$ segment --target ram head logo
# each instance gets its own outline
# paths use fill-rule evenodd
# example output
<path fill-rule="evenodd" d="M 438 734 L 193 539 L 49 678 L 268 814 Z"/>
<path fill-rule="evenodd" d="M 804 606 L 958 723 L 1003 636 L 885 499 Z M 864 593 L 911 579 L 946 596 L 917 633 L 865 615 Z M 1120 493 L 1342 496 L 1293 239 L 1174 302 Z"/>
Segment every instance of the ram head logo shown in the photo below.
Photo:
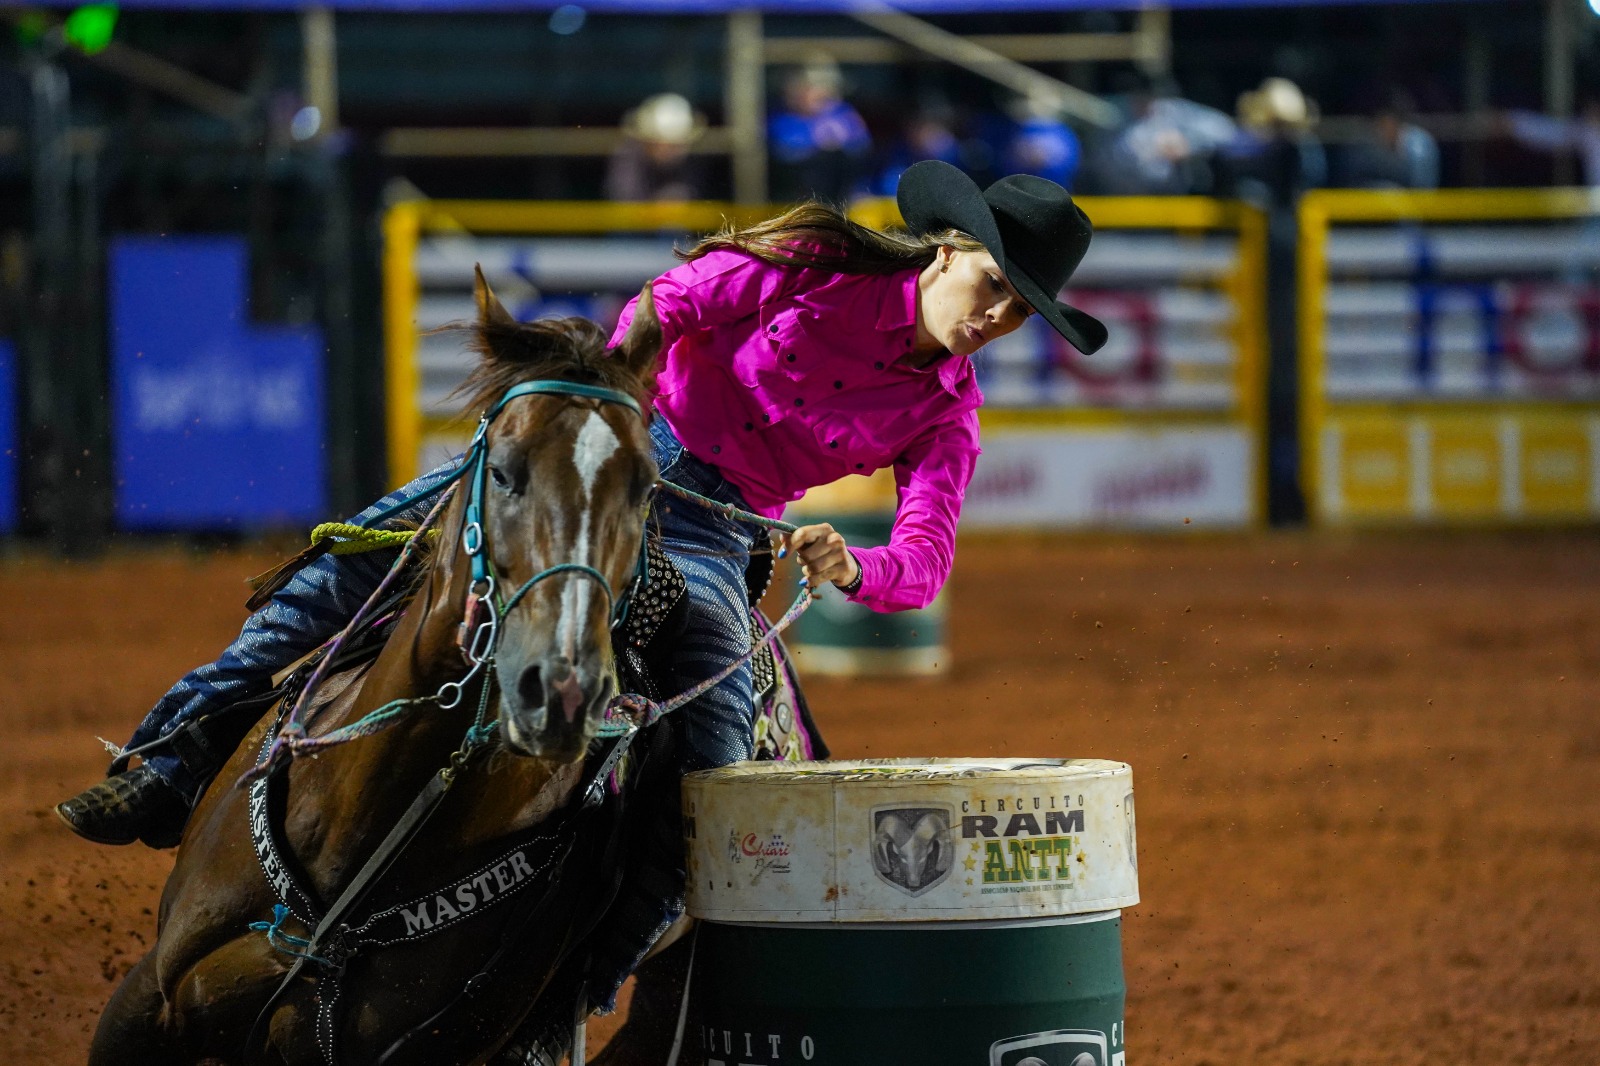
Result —
<path fill-rule="evenodd" d="M 1121 1054 L 1108 1060 L 1108 1042 L 1104 1032 L 1085 1030 L 1055 1030 L 999 1040 L 990 1049 L 990 1066 L 1107 1066 L 1107 1062 L 1121 1062 Z"/>
<path fill-rule="evenodd" d="M 872 811 L 873 823 L 872 859 L 875 871 L 881 879 L 912 896 L 918 896 L 942 882 L 954 864 L 954 851 L 950 831 L 951 813 L 949 808 L 917 807 L 913 808 L 882 808 Z"/>

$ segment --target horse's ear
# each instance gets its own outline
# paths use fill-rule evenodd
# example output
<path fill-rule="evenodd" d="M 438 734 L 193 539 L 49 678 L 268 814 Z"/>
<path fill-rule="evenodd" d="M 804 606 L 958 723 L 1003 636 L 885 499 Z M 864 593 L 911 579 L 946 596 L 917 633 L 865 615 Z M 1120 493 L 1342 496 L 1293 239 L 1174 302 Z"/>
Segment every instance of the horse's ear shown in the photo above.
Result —
<path fill-rule="evenodd" d="M 499 301 L 490 288 L 480 265 L 475 264 L 474 296 L 478 312 L 479 325 L 483 326 L 498 325 L 515 325 L 515 320 Z"/>
<path fill-rule="evenodd" d="M 628 330 L 615 349 L 617 355 L 640 381 L 648 383 L 652 378 L 663 337 L 662 329 L 655 308 L 651 284 L 647 282 L 639 294 Z"/>

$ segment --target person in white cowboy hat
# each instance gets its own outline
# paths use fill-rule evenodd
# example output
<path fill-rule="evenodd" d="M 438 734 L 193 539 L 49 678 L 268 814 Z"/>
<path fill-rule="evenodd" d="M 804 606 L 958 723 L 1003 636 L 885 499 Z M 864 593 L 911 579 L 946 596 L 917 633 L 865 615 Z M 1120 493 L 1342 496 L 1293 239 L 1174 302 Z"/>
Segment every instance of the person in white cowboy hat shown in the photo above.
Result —
<path fill-rule="evenodd" d="M 1236 195 L 1276 211 L 1290 210 L 1304 190 L 1326 184 L 1327 170 L 1326 153 L 1313 132 L 1320 115 L 1317 107 L 1292 80 L 1280 77 L 1265 78 L 1258 89 L 1241 94 L 1236 105 L 1243 135 L 1237 147 L 1220 158 L 1223 172 L 1219 177 L 1219 195 Z"/>
<path fill-rule="evenodd" d="M 1314 102 L 1308 100 L 1298 86 L 1290 80 L 1282 77 L 1265 78 L 1258 89 L 1241 94 L 1237 106 L 1239 121 L 1247 129 L 1264 136 L 1279 132 L 1301 133 L 1310 129 L 1318 119 L 1318 110 Z"/>
<path fill-rule="evenodd" d="M 706 131 L 706 120 L 683 95 L 667 91 L 650 97 L 625 115 L 622 126 L 625 137 L 609 160 L 604 186 L 607 199 L 620 202 L 694 200 L 704 195 L 703 176 L 690 149 Z"/>

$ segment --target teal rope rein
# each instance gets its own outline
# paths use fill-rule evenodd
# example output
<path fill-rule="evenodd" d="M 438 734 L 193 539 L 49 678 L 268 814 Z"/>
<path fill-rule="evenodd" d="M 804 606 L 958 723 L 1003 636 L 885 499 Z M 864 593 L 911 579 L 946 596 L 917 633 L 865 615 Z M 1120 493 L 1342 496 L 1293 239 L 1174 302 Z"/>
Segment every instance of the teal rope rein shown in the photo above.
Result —
<path fill-rule="evenodd" d="M 616 737 L 653 724 L 665 715 L 691 702 L 725 680 L 757 654 L 764 647 L 772 642 L 809 607 L 816 595 L 805 588 L 787 610 L 750 649 L 721 671 L 664 702 L 657 703 L 639 695 L 625 694 L 615 697 L 597 734 L 601 737 Z M 643 721 L 632 721 L 617 712 L 625 712 Z"/>
<path fill-rule="evenodd" d="M 622 694 L 614 698 L 596 735 L 605 738 L 621 737 L 658 722 L 661 717 L 691 702 L 733 674 L 775 639 L 809 607 L 816 594 L 805 588 L 787 610 L 752 647 L 720 672 L 661 704 L 636 694 Z M 355 721 L 316 737 L 309 736 L 298 714 L 292 714 L 264 759 L 244 777 L 247 781 L 270 771 L 281 747 L 294 755 L 313 753 L 384 732 L 421 706 L 438 704 L 438 695 L 393 700 Z M 735 520 L 787 535 L 799 527 L 776 519 L 767 518 L 709 498 L 663 479 L 658 485 L 670 493 Z M 489 686 L 485 679 L 478 716 L 463 742 L 473 748 L 491 739 L 498 724 L 485 721 Z M 514 607 L 528 590 L 532 581 L 523 585 L 505 605 L 505 612 Z M 422 525 L 429 527 L 445 502 L 442 498 Z M 589 569 L 575 564 L 560 564 L 552 570 Z M 402 560 L 397 560 L 391 574 L 399 571 Z"/>
<path fill-rule="evenodd" d="M 315 715 L 307 712 L 310 694 L 316 690 L 344 642 L 368 620 L 372 608 L 392 586 L 451 499 L 454 491 L 443 491 L 412 536 L 405 544 L 377 588 L 332 642 L 300 691 L 282 727 L 258 762 L 239 779 L 241 785 L 272 773 L 286 760 L 292 760 L 296 755 L 332 745 L 326 742 L 332 734 L 314 738 L 309 736 L 307 727 Z M 333 732 L 355 731 L 346 740 L 380 731 L 394 722 L 387 717 L 381 719 L 382 724 L 367 721 L 404 702 L 431 702 L 426 698 L 414 701 L 395 701 L 358 722 Z M 443 484 L 451 486 L 454 477 Z"/>

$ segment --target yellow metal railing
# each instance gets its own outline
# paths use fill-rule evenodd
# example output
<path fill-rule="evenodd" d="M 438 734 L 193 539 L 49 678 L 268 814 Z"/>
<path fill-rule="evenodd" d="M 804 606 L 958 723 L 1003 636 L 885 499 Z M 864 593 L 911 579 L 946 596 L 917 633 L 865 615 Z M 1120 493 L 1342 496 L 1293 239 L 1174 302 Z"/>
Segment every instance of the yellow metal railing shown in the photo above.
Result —
<path fill-rule="evenodd" d="M 385 219 L 384 277 L 388 459 L 391 480 L 404 480 L 415 473 L 423 433 L 445 428 L 445 424 L 423 418 L 418 405 L 419 386 L 417 316 L 420 294 L 415 259 L 424 233 L 547 235 L 714 231 L 726 224 L 746 225 L 773 217 L 786 209 L 780 205 L 756 207 L 718 202 L 639 204 L 598 202 L 464 201 L 410 201 L 392 206 Z M 1243 423 L 1259 441 L 1264 421 L 1266 223 L 1262 212 L 1242 203 L 1194 197 L 1079 197 L 1077 201 L 1100 229 L 1162 229 L 1183 232 L 1233 231 L 1239 235 L 1237 264 L 1219 286 L 1236 308 L 1229 339 L 1235 351 L 1233 410 L 1126 409 L 1101 407 L 990 410 L 983 413 L 984 427 L 1058 427 L 1064 424 L 1100 426 L 1167 422 L 1181 424 L 1225 421 Z M 864 225 L 885 229 L 902 225 L 893 199 L 872 199 L 853 205 L 850 216 Z M 1255 474 L 1258 501 L 1265 500 L 1265 463 L 1258 458 Z"/>
<path fill-rule="evenodd" d="M 1419 397 L 1377 401 L 1343 401 L 1331 405 L 1327 395 L 1327 296 L 1330 278 L 1328 251 L 1330 228 L 1339 223 L 1433 223 L 1555 221 L 1600 217 L 1600 189 L 1560 189 L 1318 190 L 1307 193 L 1299 204 L 1298 289 L 1299 427 L 1301 447 L 1301 485 L 1312 521 L 1322 521 L 1325 496 L 1323 443 L 1332 406 L 1369 426 L 1385 418 L 1398 422 L 1410 413 L 1445 409 L 1440 398 Z M 1448 416 L 1491 416 L 1521 410 L 1595 406 L 1582 400 L 1517 401 L 1486 398 L 1449 399 Z"/>

